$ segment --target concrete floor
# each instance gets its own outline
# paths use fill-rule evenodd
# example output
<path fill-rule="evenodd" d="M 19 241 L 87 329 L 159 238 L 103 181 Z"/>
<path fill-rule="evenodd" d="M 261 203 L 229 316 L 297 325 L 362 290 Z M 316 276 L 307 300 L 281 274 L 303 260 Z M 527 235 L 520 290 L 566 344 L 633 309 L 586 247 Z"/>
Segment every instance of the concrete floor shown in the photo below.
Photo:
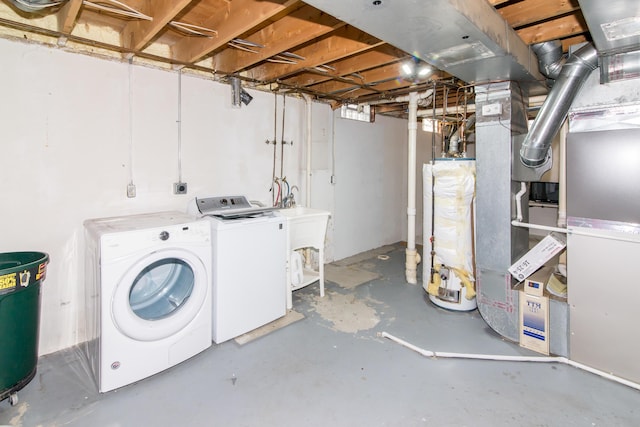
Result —
<path fill-rule="evenodd" d="M 567 365 L 442 359 L 430 359 L 378 335 L 382 330 L 428 350 L 516 355 L 536 355 L 500 338 L 485 323 L 477 312 L 459 313 L 441 310 L 430 303 L 420 285 L 408 285 L 404 279 L 404 250 L 398 245 L 387 252 L 389 260 L 378 260 L 376 251 L 353 258 L 354 265 L 344 261 L 333 265 L 350 269 L 351 279 L 362 270 L 380 277 L 360 285 L 354 279 L 342 286 L 328 281 L 326 298 L 320 299 L 315 285 L 294 292 L 294 309 L 305 318 L 241 346 L 234 340 L 213 347 L 180 365 L 138 383 L 100 395 L 89 376 L 82 354 L 74 348 L 40 358 L 37 377 L 19 393 L 19 403 L 12 408 L 6 400 L 0 403 L 0 423 L 15 426 L 137 426 L 441 426 L 640 426 L 640 392 Z"/>

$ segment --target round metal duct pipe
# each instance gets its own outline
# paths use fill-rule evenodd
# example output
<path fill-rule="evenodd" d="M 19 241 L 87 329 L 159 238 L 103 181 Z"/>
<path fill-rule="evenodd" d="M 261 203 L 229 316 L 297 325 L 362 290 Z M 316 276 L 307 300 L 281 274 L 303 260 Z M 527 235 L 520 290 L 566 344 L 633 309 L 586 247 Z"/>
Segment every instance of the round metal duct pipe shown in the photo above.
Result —
<path fill-rule="evenodd" d="M 576 51 L 566 62 L 559 74 L 557 79 L 524 141 L 520 151 L 520 157 L 523 164 L 529 167 L 536 167 L 544 163 L 547 152 L 555 135 L 559 130 L 575 97 L 589 74 L 598 67 L 598 58 L 596 49 L 591 44 L 587 44 Z"/>
<path fill-rule="evenodd" d="M 532 49 L 537 56 L 539 69 L 542 74 L 547 77 L 554 80 L 558 77 L 564 61 L 563 60 L 562 43 L 558 40 L 554 40 L 531 45 Z"/>
<path fill-rule="evenodd" d="M 52 7 L 57 6 L 63 3 L 68 0 L 11 0 L 11 3 L 20 10 L 31 13 L 36 12 L 40 12 L 47 9 Z"/>

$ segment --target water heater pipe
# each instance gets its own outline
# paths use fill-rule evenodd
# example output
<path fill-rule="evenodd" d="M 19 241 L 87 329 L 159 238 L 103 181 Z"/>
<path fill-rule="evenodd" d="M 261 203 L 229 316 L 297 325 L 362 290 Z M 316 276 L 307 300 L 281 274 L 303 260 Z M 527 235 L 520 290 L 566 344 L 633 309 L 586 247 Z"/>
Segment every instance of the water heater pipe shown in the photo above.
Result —
<path fill-rule="evenodd" d="M 420 257 L 415 246 L 415 230 L 416 208 L 416 148 L 417 128 L 418 124 L 417 119 L 418 95 L 416 92 L 409 93 L 408 145 L 408 193 L 407 216 L 407 241 L 405 271 L 407 282 L 411 284 L 417 284 L 417 265 L 420 261 Z"/>

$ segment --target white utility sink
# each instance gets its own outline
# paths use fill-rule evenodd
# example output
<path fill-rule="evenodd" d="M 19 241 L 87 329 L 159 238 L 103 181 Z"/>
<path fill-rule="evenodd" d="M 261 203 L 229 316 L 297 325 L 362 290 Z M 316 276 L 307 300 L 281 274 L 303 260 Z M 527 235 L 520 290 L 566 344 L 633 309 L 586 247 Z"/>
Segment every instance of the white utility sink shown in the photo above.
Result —
<path fill-rule="evenodd" d="M 292 308 L 292 292 L 315 282 L 319 282 L 321 298 L 324 294 L 324 244 L 330 212 L 322 210 L 298 206 L 293 208 L 282 209 L 278 212 L 287 218 L 288 232 L 288 244 L 287 251 L 289 258 L 287 272 L 287 308 Z M 318 251 L 318 271 L 310 269 L 308 265 L 304 267 L 300 266 L 303 274 L 301 279 L 294 279 L 292 275 L 296 266 L 297 253 L 293 252 L 303 248 L 311 248 Z"/>

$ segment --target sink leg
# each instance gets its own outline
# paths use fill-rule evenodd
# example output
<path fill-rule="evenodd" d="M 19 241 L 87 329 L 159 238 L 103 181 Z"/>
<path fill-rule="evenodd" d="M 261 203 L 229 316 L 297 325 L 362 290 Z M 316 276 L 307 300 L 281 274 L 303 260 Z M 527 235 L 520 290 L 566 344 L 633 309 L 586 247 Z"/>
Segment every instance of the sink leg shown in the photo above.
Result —
<path fill-rule="evenodd" d="M 319 247 L 319 257 L 318 262 L 319 266 L 319 277 L 320 297 L 324 297 L 325 294 L 324 289 L 324 250 L 322 246 L 320 249 Z"/>

